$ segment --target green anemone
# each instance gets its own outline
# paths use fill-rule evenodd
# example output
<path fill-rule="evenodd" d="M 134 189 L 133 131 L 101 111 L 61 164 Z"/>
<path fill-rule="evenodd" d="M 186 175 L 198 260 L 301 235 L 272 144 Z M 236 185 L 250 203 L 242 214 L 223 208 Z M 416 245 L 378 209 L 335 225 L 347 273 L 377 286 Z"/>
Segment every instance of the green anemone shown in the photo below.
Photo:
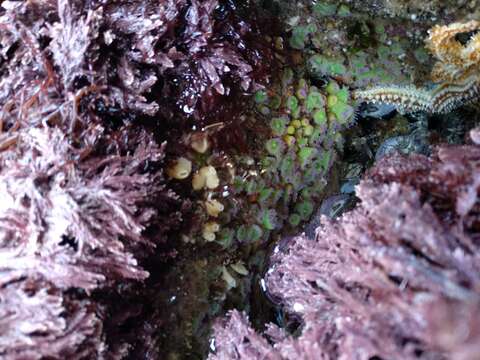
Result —
<path fill-rule="evenodd" d="M 263 209 L 262 211 L 261 209 L 259 216 L 259 220 L 263 228 L 267 230 L 274 230 L 277 226 L 277 215 L 275 210 L 273 209 Z"/>
<path fill-rule="evenodd" d="M 308 95 L 306 102 L 306 109 L 309 113 L 315 109 L 321 109 L 324 107 L 325 103 L 322 94 L 317 91 L 311 91 Z"/>
<path fill-rule="evenodd" d="M 328 3 L 321 1 L 318 2 L 313 5 L 313 11 L 315 15 L 323 17 L 329 17 L 335 15 L 337 7 L 337 5 L 335 4 Z"/>
<path fill-rule="evenodd" d="M 288 221 L 291 226 L 295 227 L 299 225 L 301 221 L 301 216 L 296 213 L 294 213 L 290 215 Z"/>
<path fill-rule="evenodd" d="M 236 235 L 237 240 L 241 242 L 255 242 L 259 240 L 262 236 L 263 234 L 261 227 L 255 224 L 251 224 L 253 225 L 242 225 L 237 228 Z"/>
<path fill-rule="evenodd" d="M 254 99 L 256 103 L 261 104 L 265 103 L 268 99 L 268 97 L 267 93 L 263 90 L 260 90 L 256 92 L 254 96 Z"/>
<path fill-rule="evenodd" d="M 272 195 L 274 191 L 272 188 L 263 188 L 259 193 L 258 202 L 261 204 L 267 201 Z"/>
<path fill-rule="evenodd" d="M 312 147 L 302 147 L 298 152 L 298 156 L 300 163 L 300 164 L 303 169 L 312 158 L 315 155 L 316 149 Z"/>
<path fill-rule="evenodd" d="M 288 182 L 291 178 L 295 176 L 295 159 L 293 155 L 289 154 L 282 159 L 280 166 L 280 171 L 282 178 Z"/>
<path fill-rule="evenodd" d="M 295 96 L 291 95 L 293 96 L 289 96 L 286 103 L 287 107 L 291 112 L 295 112 L 297 110 L 298 106 L 298 100 Z"/>
<path fill-rule="evenodd" d="M 317 125 L 322 125 L 326 124 L 327 118 L 327 116 L 325 111 L 323 108 L 314 112 L 313 117 L 314 123 Z"/>
<path fill-rule="evenodd" d="M 307 64 L 310 72 L 317 77 L 321 77 L 326 75 L 331 76 L 338 76 L 345 75 L 347 71 L 346 67 L 343 64 L 343 60 L 339 60 L 332 58 L 325 57 L 319 54 L 316 54 L 309 58 L 308 64 Z"/>
<path fill-rule="evenodd" d="M 296 204 L 295 209 L 302 219 L 303 220 L 307 220 L 311 215 L 313 213 L 314 207 L 312 202 L 305 200 Z"/>
<path fill-rule="evenodd" d="M 282 140 L 278 138 L 275 138 L 268 140 L 265 145 L 266 150 L 269 154 L 277 157 L 281 155 L 283 152 L 284 148 L 284 144 Z"/>

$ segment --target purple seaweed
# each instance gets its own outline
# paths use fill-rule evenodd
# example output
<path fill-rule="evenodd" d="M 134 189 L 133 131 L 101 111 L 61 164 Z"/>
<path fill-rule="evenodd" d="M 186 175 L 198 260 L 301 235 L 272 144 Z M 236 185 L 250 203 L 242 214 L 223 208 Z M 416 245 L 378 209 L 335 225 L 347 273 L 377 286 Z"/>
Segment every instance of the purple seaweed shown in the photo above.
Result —
<path fill-rule="evenodd" d="M 476 359 L 480 350 L 480 320 L 478 313 L 480 302 L 480 256 L 479 245 L 480 223 L 480 205 L 478 196 L 480 173 L 480 147 L 476 145 L 440 146 L 430 158 L 420 155 L 394 155 L 381 160 L 370 170 L 356 189 L 360 202 L 355 209 L 335 221 L 322 216 L 314 238 L 299 236 L 290 241 L 287 248 L 273 252 L 271 267 L 265 277 L 268 292 L 288 313 L 301 319 L 298 338 L 291 335 L 271 336 L 273 324 L 263 336 L 251 329 L 246 316 L 234 311 L 214 326 L 215 348 L 209 359 L 463 359 Z M 273 332 L 283 334 L 278 328 Z"/>

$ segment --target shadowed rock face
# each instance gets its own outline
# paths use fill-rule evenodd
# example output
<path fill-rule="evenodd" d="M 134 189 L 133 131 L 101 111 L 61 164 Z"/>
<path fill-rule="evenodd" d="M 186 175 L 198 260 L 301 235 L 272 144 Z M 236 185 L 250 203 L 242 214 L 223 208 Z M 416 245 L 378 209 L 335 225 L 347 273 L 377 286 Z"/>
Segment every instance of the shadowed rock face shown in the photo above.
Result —
<path fill-rule="evenodd" d="M 251 329 L 245 316 L 235 311 L 215 327 L 215 348 L 209 359 L 280 359 L 284 358 L 369 359 L 373 357 L 393 359 L 475 359 L 479 351 L 480 321 L 478 315 L 480 290 L 478 237 L 480 227 L 478 189 L 480 185 L 480 147 L 476 145 L 438 147 L 430 158 L 420 155 L 403 156 L 395 155 L 383 159 L 369 171 L 357 189 L 360 202 L 356 208 L 337 220 L 322 219 L 314 238 L 295 237 L 286 249 L 275 252 L 272 257 L 272 265 L 265 278 L 268 293 L 291 314 L 301 319 L 301 334 L 295 339 L 283 330 L 271 324 L 263 337 Z"/>

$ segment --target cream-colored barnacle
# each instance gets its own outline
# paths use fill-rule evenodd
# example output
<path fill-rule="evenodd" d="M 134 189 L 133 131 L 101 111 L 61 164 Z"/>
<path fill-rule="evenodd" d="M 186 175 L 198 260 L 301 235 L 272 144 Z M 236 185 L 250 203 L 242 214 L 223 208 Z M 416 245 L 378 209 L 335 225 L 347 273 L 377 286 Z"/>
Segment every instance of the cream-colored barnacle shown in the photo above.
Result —
<path fill-rule="evenodd" d="M 227 161 L 226 164 L 227 172 L 228 170 L 229 180 L 228 178 L 229 183 L 233 183 L 235 178 L 236 172 L 236 170 L 233 164 L 229 161 Z"/>
<path fill-rule="evenodd" d="M 192 165 L 191 161 L 186 158 L 182 157 L 178 157 L 168 168 L 167 166 L 167 175 L 172 178 L 180 180 L 187 178 L 190 174 L 192 170 Z"/>
<path fill-rule="evenodd" d="M 224 209 L 224 205 L 219 201 L 215 199 L 207 199 L 204 204 L 208 215 L 209 215 L 213 217 L 218 217 L 218 216 Z"/>
<path fill-rule="evenodd" d="M 245 266 L 243 262 L 239 261 L 239 262 L 232 264 L 230 264 L 230 267 L 237 273 L 245 276 L 249 274 L 248 270 Z"/>
<path fill-rule="evenodd" d="M 199 153 L 203 154 L 204 153 L 210 148 L 210 142 L 208 138 L 208 136 L 206 132 L 198 132 L 193 134 L 192 133 L 190 145 L 192 149 Z"/>
<path fill-rule="evenodd" d="M 215 233 L 219 231 L 220 227 L 219 223 L 212 221 L 208 221 L 210 222 L 206 222 L 203 226 L 202 232 L 202 236 L 205 240 L 210 242 L 215 240 L 216 236 Z"/>
<path fill-rule="evenodd" d="M 203 188 L 214 189 L 218 187 L 220 182 L 216 169 L 212 166 L 208 165 L 210 166 L 205 166 L 195 173 L 192 180 L 192 186 L 194 190 L 199 190 Z"/>
<path fill-rule="evenodd" d="M 237 283 L 235 279 L 230 273 L 224 265 L 222 268 L 222 278 L 226 283 L 229 289 L 234 288 L 237 286 Z"/>
<path fill-rule="evenodd" d="M 205 175 L 199 171 L 198 171 L 193 175 L 192 182 L 192 186 L 194 190 L 200 190 L 204 188 L 205 184 Z"/>
<path fill-rule="evenodd" d="M 206 184 L 205 184 L 208 189 L 214 189 L 218 187 L 220 182 L 216 169 L 212 166 L 207 166 L 205 171 L 206 173 Z"/>

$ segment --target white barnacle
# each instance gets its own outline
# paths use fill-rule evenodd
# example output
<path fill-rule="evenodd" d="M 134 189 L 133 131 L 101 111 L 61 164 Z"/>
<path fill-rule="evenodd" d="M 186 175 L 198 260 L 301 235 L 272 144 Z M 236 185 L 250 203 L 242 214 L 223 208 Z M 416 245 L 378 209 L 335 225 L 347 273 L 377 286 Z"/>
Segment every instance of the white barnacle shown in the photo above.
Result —
<path fill-rule="evenodd" d="M 187 178 L 190 174 L 192 169 L 192 165 L 191 161 L 186 158 L 182 157 L 178 157 L 172 164 L 172 165 L 167 168 L 167 175 L 172 178 L 180 180 Z"/>

